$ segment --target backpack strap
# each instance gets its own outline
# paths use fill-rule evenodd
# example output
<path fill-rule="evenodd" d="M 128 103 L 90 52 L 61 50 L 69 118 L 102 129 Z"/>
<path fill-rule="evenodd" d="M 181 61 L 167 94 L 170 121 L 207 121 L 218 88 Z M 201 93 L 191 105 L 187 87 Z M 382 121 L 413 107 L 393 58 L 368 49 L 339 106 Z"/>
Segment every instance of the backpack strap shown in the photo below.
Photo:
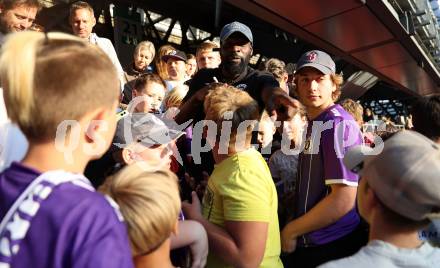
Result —
<path fill-rule="evenodd" d="M 13 256 L 17 254 L 20 247 L 20 243 L 25 237 L 31 225 L 32 220 L 35 216 L 40 208 L 43 201 L 47 199 L 56 187 L 65 183 L 72 183 L 80 187 L 91 191 L 95 191 L 87 178 L 80 174 L 75 174 L 59 170 L 54 170 L 43 173 L 30 183 L 28 187 L 23 191 L 10 208 L 0 223 L 0 268 L 9 268 Z"/>

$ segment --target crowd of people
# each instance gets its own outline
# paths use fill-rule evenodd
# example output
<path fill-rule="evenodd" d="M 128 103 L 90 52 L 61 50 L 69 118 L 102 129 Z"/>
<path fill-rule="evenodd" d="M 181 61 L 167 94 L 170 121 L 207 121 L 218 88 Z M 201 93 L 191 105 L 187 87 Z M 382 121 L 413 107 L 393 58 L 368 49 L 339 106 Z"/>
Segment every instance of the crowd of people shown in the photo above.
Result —
<path fill-rule="evenodd" d="M 295 73 L 290 75 L 284 62 L 274 58 L 265 62 L 263 70 L 256 70 L 249 66 L 254 44 L 252 32 L 248 26 L 236 21 L 225 25 L 219 34 L 220 44 L 210 41 L 202 42 L 193 56 L 168 45 L 156 49 L 151 41 L 143 41 L 134 49 L 132 63 L 122 68 L 111 41 L 93 33 L 96 21 L 93 9 L 87 2 L 78 1 L 71 4 L 69 16 L 72 34 L 32 31 L 31 26 L 41 6 L 37 0 L 0 0 L 0 7 L 0 97 L 0 267 L 349 267 L 437 267 L 440 262 L 439 238 L 428 239 L 421 234 L 426 230 L 435 230 L 440 214 L 440 95 L 420 97 L 412 103 L 412 130 L 389 127 L 370 133 L 363 133 L 365 123 L 374 116 L 353 99 L 340 100 L 343 81 L 331 56 L 320 50 L 307 51 L 297 60 Z"/>

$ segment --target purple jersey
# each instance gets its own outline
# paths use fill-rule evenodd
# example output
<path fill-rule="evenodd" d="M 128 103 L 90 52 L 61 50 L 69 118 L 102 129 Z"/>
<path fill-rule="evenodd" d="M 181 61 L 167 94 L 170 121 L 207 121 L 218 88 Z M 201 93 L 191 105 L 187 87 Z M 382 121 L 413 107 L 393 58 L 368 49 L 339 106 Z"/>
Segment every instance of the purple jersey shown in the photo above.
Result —
<path fill-rule="evenodd" d="M 133 267 L 132 259 L 125 225 L 119 221 L 117 214 L 107 200 L 101 195 L 70 183 L 64 183 L 55 188 L 48 198 L 42 202 L 37 214 L 33 217 L 28 232 L 21 242 L 19 251 L 12 260 L 12 267 L 33 267 L 37 268 L 50 267 L 56 268 L 69 267 Z M 41 173 L 18 163 L 14 163 L 0 175 L 0 218 L 3 218 L 14 202 L 32 181 Z"/>
<path fill-rule="evenodd" d="M 346 151 L 351 147 L 362 143 L 362 137 L 358 126 L 351 115 L 347 112 L 339 105 L 333 105 L 320 114 L 318 117 L 308 123 L 305 145 L 304 150 L 299 157 L 295 210 L 294 215 L 296 219 L 309 211 L 319 202 L 331 192 L 330 184 L 343 184 L 353 186 L 357 186 L 358 180 L 358 176 L 346 168 L 343 163 L 343 157 Z M 352 232 L 357 226 L 360 220 L 359 216 L 354 207 L 353 209 L 333 224 L 299 237 L 298 246 L 309 246 L 325 244 L 340 238 Z"/>

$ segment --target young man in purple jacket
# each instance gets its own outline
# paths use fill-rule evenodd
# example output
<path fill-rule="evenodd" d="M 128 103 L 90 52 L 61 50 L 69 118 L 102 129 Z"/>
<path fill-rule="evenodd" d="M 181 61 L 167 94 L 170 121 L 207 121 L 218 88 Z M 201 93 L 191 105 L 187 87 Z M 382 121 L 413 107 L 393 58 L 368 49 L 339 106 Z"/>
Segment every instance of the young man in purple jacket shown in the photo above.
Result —
<path fill-rule="evenodd" d="M 343 156 L 349 148 L 362 142 L 359 128 L 351 115 L 340 106 L 335 103 L 340 94 L 340 87 L 342 83 L 342 76 L 337 74 L 334 62 L 329 55 L 321 51 L 313 50 L 302 55 L 297 64 L 296 83 L 296 92 L 300 101 L 306 108 L 308 123 L 304 146 L 299 158 L 296 198 L 293 220 L 286 225 L 282 232 L 282 247 L 284 252 L 294 252 L 285 258 L 285 266 L 290 267 L 314 267 L 329 260 L 343 257 L 354 253 L 362 246 L 364 239 L 358 233 L 358 227 L 360 219 L 355 207 L 355 203 L 358 180 L 358 176 L 346 168 L 343 163 Z"/>

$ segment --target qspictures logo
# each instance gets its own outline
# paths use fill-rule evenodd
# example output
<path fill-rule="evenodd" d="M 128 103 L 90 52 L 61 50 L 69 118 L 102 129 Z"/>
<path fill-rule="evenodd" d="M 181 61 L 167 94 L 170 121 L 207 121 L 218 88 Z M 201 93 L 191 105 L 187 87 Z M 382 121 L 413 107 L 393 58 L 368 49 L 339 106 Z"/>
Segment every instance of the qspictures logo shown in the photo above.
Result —
<path fill-rule="evenodd" d="M 131 113 L 119 120 L 123 120 L 123 132 L 125 143 L 113 143 L 120 148 L 125 148 L 133 143 L 139 143 L 147 147 L 170 143 L 173 139 L 172 133 L 183 132 L 188 128 L 192 129 L 191 156 L 196 164 L 201 164 L 201 154 L 216 148 L 218 154 L 227 154 L 231 139 L 231 133 L 234 132 L 235 146 L 239 149 L 243 147 L 249 134 L 249 127 L 254 132 L 258 131 L 258 120 L 246 120 L 240 123 L 236 131 L 232 131 L 232 111 L 225 113 L 224 120 L 220 123 L 209 120 L 203 120 L 191 125 L 193 121 L 188 121 L 182 124 L 177 124 L 172 118 L 168 118 L 166 114 L 158 115 L 146 113 L 135 122 L 129 120 Z M 338 158 L 343 158 L 347 148 L 360 143 L 362 135 L 356 122 L 351 120 L 344 120 L 337 122 L 330 120 L 325 122 L 314 121 L 311 127 L 306 126 L 301 130 L 298 144 L 291 148 L 291 140 L 283 135 L 281 142 L 281 151 L 286 155 L 294 155 L 304 152 L 308 154 L 318 154 L 320 149 L 319 145 L 324 131 L 331 131 L 333 136 L 333 147 Z M 73 152 L 78 149 L 81 132 L 79 123 L 74 120 L 65 120 L 57 128 L 55 144 L 57 149 L 63 153 L 66 161 L 74 161 Z M 83 144 L 83 152 L 88 155 L 102 155 L 107 149 L 106 142 L 102 136 L 94 136 L 94 145 Z M 363 153 L 371 155 L 379 154 L 383 149 L 383 140 L 376 134 L 374 140 L 374 150 Z M 110 129 L 106 121 L 92 121 L 87 128 L 99 128 L 106 131 Z M 177 149 L 173 152 L 176 159 L 183 165 L 180 153 Z M 282 122 L 274 120 L 274 126 L 280 126 Z M 143 134 L 135 136 L 135 132 Z M 309 128 L 310 135 L 306 135 Z M 257 143 L 251 145 L 258 147 Z"/>

